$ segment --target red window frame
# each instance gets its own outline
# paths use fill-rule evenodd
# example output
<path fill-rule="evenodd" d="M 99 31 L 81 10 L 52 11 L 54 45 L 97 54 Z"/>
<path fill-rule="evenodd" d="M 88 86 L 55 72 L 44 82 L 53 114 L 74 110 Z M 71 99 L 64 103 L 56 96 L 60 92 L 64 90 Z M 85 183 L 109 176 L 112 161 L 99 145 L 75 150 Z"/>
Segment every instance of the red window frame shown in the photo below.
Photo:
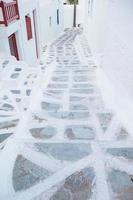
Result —
<path fill-rule="evenodd" d="M 10 51 L 11 51 L 11 55 L 16 57 L 17 60 L 19 60 L 19 53 L 18 54 L 17 41 L 16 41 L 16 36 L 15 36 L 15 33 L 11 35 L 8 37 L 8 40 L 9 40 Z M 10 46 L 10 42 L 12 43 L 12 47 Z M 12 49 L 11 48 L 12 48 Z"/>
<path fill-rule="evenodd" d="M 26 26 L 27 32 L 27 36 L 28 40 L 32 39 L 33 38 L 32 29 L 31 17 L 27 16 L 25 16 Z"/>
<path fill-rule="evenodd" d="M 60 18 L 59 13 L 59 9 L 57 9 L 57 25 L 61 24 L 60 23 L 60 19 L 58 18 Z"/>

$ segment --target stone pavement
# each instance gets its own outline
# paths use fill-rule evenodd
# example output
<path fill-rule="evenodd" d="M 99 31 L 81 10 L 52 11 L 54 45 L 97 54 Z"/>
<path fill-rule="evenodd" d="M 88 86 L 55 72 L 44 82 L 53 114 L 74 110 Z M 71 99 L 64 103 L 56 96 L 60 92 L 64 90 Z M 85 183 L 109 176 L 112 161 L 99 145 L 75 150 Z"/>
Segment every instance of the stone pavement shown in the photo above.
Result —
<path fill-rule="evenodd" d="M 0 200 L 100 200 L 133 200 L 133 147 L 132 138 L 120 121 L 114 111 L 108 109 L 104 104 L 100 90 L 97 84 L 96 73 L 97 68 L 93 60 L 89 47 L 81 29 L 66 30 L 60 37 L 50 44 L 47 50 L 44 54 L 37 69 L 27 67 L 25 63 L 19 63 L 12 64 L 12 70 L 8 70 L 9 61 L 7 60 L 2 63 L 3 69 L 8 71 L 8 75 L 1 81 L 0 108 L 0 144 L 1 149 L 0 154 Z"/>

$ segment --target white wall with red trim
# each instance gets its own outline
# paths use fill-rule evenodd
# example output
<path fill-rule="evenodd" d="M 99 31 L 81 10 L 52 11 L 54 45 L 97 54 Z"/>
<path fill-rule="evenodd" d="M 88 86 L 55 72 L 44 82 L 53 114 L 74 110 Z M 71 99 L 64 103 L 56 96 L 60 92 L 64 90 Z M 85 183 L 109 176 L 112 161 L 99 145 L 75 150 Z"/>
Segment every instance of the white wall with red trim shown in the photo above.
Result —
<path fill-rule="evenodd" d="M 2 52 L 8 55 L 10 55 L 10 50 L 9 45 L 8 38 L 11 34 L 15 33 L 16 37 L 19 55 L 20 59 L 25 61 L 31 66 L 37 66 L 38 59 L 37 58 L 37 54 L 39 58 L 40 57 L 43 47 L 51 40 L 52 40 L 58 36 L 63 30 L 63 6 L 61 1 L 55 0 L 44 1 L 40 0 L 18 0 L 18 3 L 20 15 L 20 20 L 15 21 L 10 24 L 6 27 L 2 25 L 0 27 L 0 52 Z M 25 16 L 29 16 L 31 18 L 32 34 L 32 38 L 28 41 L 27 34 Z M 57 8 L 59 11 L 59 24 L 57 24 Z M 35 25 L 34 22 L 33 11 L 35 11 L 36 12 L 35 17 Z M 49 17 L 51 17 L 51 26 L 49 22 L 49 21 Z M 35 26 L 36 28 L 36 33 L 35 30 Z"/>

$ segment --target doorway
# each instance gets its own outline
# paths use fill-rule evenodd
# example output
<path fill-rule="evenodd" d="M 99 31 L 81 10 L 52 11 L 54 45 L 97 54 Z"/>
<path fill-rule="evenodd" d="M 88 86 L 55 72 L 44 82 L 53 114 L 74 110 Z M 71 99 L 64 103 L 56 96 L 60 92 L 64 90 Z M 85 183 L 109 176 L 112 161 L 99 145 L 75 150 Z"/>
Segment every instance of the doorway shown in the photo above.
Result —
<path fill-rule="evenodd" d="M 18 61 L 19 59 L 19 57 L 17 45 L 15 33 L 13 34 L 8 37 L 10 50 L 12 56 L 15 56 Z"/>

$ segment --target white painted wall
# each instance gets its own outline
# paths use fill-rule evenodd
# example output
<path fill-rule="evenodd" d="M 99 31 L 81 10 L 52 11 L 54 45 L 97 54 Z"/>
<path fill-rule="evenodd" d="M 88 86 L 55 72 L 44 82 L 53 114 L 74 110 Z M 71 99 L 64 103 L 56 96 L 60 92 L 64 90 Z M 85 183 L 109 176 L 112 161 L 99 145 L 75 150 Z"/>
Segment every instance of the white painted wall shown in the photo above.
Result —
<path fill-rule="evenodd" d="M 19 43 L 18 47 L 20 54 L 20 58 L 22 58 L 22 53 L 23 49 L 22 45 L 22 41 L 21 38 L 22 40 L 21 29 L 21 24 L 19 19 L 17 22 L 16 20 L 16 23 L 9 24 L 11 25 L 7 27 L 3 26 L 0 26 L 0 51 L 7 55 L 10 55 L 10 49 L 8 39 L 8 37 L 14 33 L 16 33 L 16 37 L 18 45 Z"/>
<path fill-rule="evenodd" d="M 15 22 L 11 23 L 8 27 L 0 26 L 0 49 L 6 54 L 10 54 L 9 44 L 8 41 L 8 37 L 15 32 L 16 32 L 17 39 L 20 57 L 20 59 L 24 60 L 31 66 L 35 66 L 37 65 L 36 44 L 35 35 L 34 24 L 33 15 L 33 11 L 36 10 L 36 18 L 37 42 L 38 51 L 39 57 L 42 52 L 43 47 L 51 40 L 52 40 L 58 36 L 63 30 L 63 20 L 64 22 L 63 13 L 63 4 L 57 0 L 48 0 L 50 1 L 44 0 L 18 0 L 20 15 L 20 19 Z M 25 18 L 26 15 L 30 16 L 32 25 L 32 30 L 33 38 L 29 40 L 27 38 L 27 34 Z M 60 24 L 58 26 L 57 21 L 57 9 L 59 9 Z M 50 27 L 49 21 L 49 17 L 51 17 L 51 25 Z"/>
<path fill-rule="evenodd" d="M 84 22 L 85 31 L 87 36 L 93 53 L 96 58 L 98 58 L 98 63 L 103 67 L 105 72 L 107 73 L 111 80 L 119 85 L 119 89 L 122 87 L 126 89 L 133 98 L 132 82 L 133 80 L 132 74 L 133 68 L 133 58 L 132 54 L 133 50 L 133 29 L 131 25 L 133 20 L 133 11 L 132 13 L 133 6 L 133 2 L 129 0 L 115 0 L 111 1 L 103 0 L 93 0 L 93 6 L 92 15 L 87 17 L 87 12 L 86 14 Z M 85 0 L 87 6 L 87 0 Z"/>
<path fill-rule="evenodd" d="M 2 8 L 0 6 L 0 21 L 3 21 L 3 17 Z"/>
<path fill-rule="evenodd" d="M 71 28 L 73 25 L 73 13 L 74 9 L 73 5 L 64 5 L 64 28 Z"/>
<path fill-rule="evenodd" d="M 64 30 L 65 28 L 69 28 L 73 27 L 73 23 L 74 11 L 74 6 L 72 5 L 64 5 Z M 81 11 L 82 7 L 78 5 L 77 6 L 77 10 L 76 14 L 77 13 L 76 22 L 77 26 L 79 24 L 82 24 L 83 19 L 82 18 Z"/>
<path fill-rule="evenodd" d="M 133 44 L 133 28 L 131 24 L 132 24 L 133 18 L 133 1 L 127 0 L 126 1 L 122 0 L 116 0 L 111 3 L 110 3 L 108 11 L 108 21 L 106 33 L 106 40 L 104 52 L 103 62 L 102 64 L 106 72 L 111 79 L 113 83 L 117 84 L 118 90 L 122 90 L 124 93 L 129 95 L 132 99 L 133 101 Z"/>
<path fill-rule="evenodd" d="M 22 47 L 23 54 L 23 58 L 26 62 L 32 66 L 36 66 L 37 62 L 36 46 L 35 39 L 34 20 L 33 22 L 33 10 L 37 9 L 36 10 L 38 11 L 38 2 L 37 0 L 31 1 L 33 0 L 19 0 L 20 13 L 21 23 L 22 38 L 21 39 L 23 44 Z M 31 19 L 32 27 L 32 32 L 33 38 L 29 40 L 27 38 L 27 34 L 25 18 L 26 15 L 29 15 Z M 38 26 L 37 28 L 39 28 Z"/>
<path fill-rule="evenodd" d="M 133 129 L 132 121 L 133 115 L 133 55 L 133 30 L 132 26 L 133 16 L 133 1 L 129 0 L 112 0 L 114 1 L 108 0 L 93 0 L 92 14 L 88 15 L 88 10 L 87 6 L 88 0 L 84 0 L 84 22 L 85 32 L 89 42 L 93 54 L 96 59 L 97 63 L 101 66 L 103 71 L 107 77 L 112 86 L 115 96 L 114 102 L 116 103 L 117 110 L 129 128 L 131 132 Z M 109 96 L 109 91 L 104 91 L 107 92 Z"/>
<path fill-rule="evenodd" d="M 44 46 L 50 41 L 56 38 L 63 30 L 63 24 L 64 20 L 63 11 L 63 6 L 62 2 L 60 2 L 56 0 L 48 0 L 50 1 L 44 0 L 45 1 L 40 0 L 40 5 L 39 3 L 40 11 L 40 23 L 41 39 L 41 43 L 42 47 Z M 57 22 L 57 8 L 59 11 L 59 19 L 60 23 L 58 25 Z M 51 26 L 50 23 L 50 16 L 51 18 Z"/>
<path fill-rule="evenodd" d="M 92 5 L 89 4 L 89 0 L 81 0 L 82 4 L 82 10 L 84 7 L 84 11 L 83 9 L 82 12 L 84 16 L 84 30 L 88 39 L 93 55 L 96 59 L 99 65 L 100 63 L 101 65 L 101 58 L 102 60 L 104 46 L 106 34 L 107 19 L 108 5 L 108 0 L 93 0 L 92 3 L 93 1 Z M 82 17 L 83 19 L 83 16 Z"/>
<path fill-rule="evenodd" d="M 10 50 L 9 45 L 8 38 L 11 34 L 15 33 L 16 35 L 17 44 L 19 53 L 19 57 L 21 60 L 25 60 L 30 66 L 36 66 L 37 62 L 36 50 L 35 37 L 34 31 L 33 14 L 33 10 L 36 9 L 38 10 L 38 5 L 37 0 L 33 1 L 31 0 L 25 1 L 27 0 L 18 0 L 20 15 L 20 20 L 17 20 L 17 21 L 10 24 L 9 25 L 8 27 L 2 26 L 0 26 L 0 46 L 1 52 L 3 52 L 7 55 L 11 54 L 10 53 Z M 28 15 L 26 14 L 30 15 L 32 22 L 32 28 L 33 38 L 30 40 L 27 39 L 27 32 L 26 28 L 25 15 Z"/>

